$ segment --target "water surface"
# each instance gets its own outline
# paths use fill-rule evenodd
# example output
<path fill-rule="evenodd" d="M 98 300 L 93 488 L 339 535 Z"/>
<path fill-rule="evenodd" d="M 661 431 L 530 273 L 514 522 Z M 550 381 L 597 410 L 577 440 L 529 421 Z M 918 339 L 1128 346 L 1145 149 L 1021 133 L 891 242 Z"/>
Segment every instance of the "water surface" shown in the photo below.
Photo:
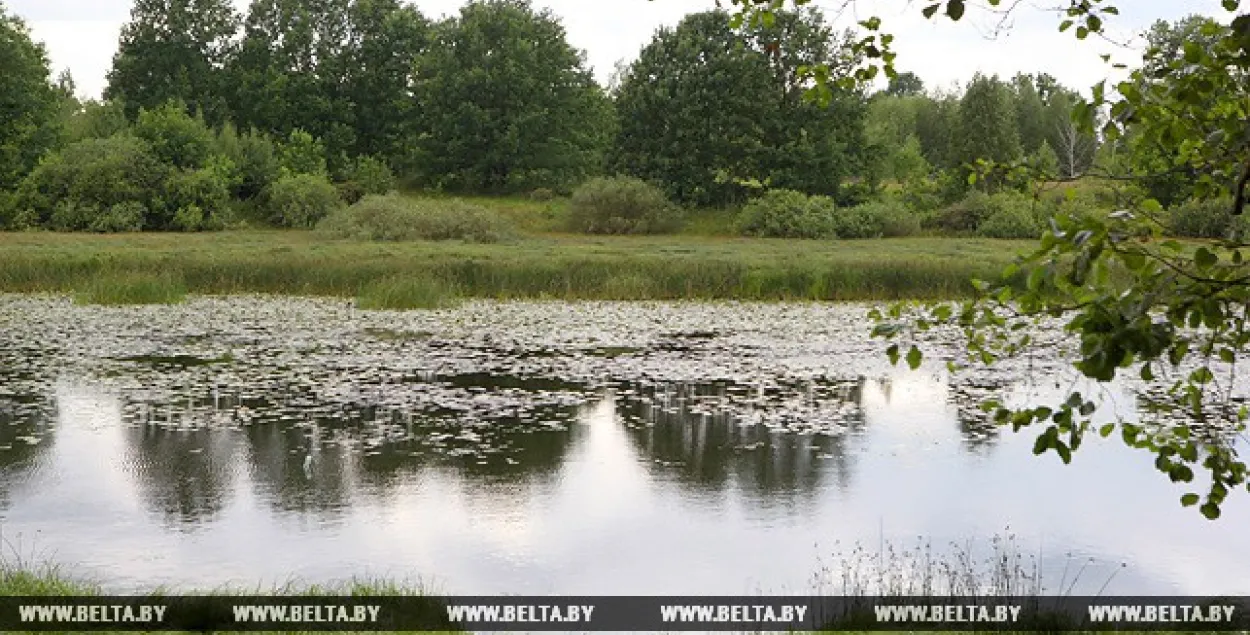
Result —
<path fill-rule="evenodd" d="M 338 301 L 260 298 L 197 298 L 179 307 L 84 308 L 57 297 L 0 296 L 0 526 L 9 556 L 51 560 L 114 589 L 248 587 L 382 575 L 461 594 L 697 594 L 845 592 L 874 581 L 877 570 L 913 571 L 915 549 L 952 562 L 968 553 L 979 571 L 996 552 L 1013 554 L 1026 572 L 1038 567 L 1044 593 L 1250 593 L 1249 505 L 1235 494 L 1217 523 L 1177 504 L 1185 490 L 1154 470 L 1152 457 L 1111 440 L 1088 441 L 1069 466 L 1031 453 L 1033 435 L 989 426 L 974 406 L 986 394 L 1044 395 L 1069 386 L 1056 359 L 1033 359 L 997 371 L 948 375 L 940 361 L 952 343 L 934 340 L 934 360 L 915 373 L 889 368 L 857 305 L 477 302 L 446 311 L 365 312 Z M 1107 388 L 1101 417 L 1137 417 L 1139 384 Z"/>

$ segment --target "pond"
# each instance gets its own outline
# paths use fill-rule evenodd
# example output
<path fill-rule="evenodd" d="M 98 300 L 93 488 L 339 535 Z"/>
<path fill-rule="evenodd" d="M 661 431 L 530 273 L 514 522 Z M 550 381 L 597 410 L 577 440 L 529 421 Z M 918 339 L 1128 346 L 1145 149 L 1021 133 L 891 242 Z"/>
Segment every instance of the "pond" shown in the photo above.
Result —
<path fill-rule="evenodd" d="M 382 577 L 457 594 L 703 594 L 844 592 L 909 587 L 928 573 L 953 580 L 963 572 L 991 585 L 1004 555 L 1013 581 L 1047 593 L 1250 594 L 1247 496 L 1234 494 L 1215 523 L 1177 503 L 1186 489 L 1154 470 L 1152 456 L 1123 446 L 1118 438 L 1089 440 L 1066 467 L 1054 454 L 1032 456 L 1033 433 L 996 428 L 975 408 L 981 397 L 1001 393 L 1037 398 L 1070 387 L 1058 356 L 950 375 L 941 360 L 954 354 L 955 341 L 934 334 L 930 360 L 916 372 L 892 368 L 868 333 L 867 306 L 824 304 L 473 302 L 454 309 L 404 312 L 359 311 L 345 301 L 262 297 L 194 298 L 179 307 L 79 307 L 58 296 L 0 296 L 0 523 L 6 559 L 55 563 L 110 590 L 244 588 Z M 1127 383 L 1103 387 L 1101 416 L 1137 417 L 1143 386 Z"/>

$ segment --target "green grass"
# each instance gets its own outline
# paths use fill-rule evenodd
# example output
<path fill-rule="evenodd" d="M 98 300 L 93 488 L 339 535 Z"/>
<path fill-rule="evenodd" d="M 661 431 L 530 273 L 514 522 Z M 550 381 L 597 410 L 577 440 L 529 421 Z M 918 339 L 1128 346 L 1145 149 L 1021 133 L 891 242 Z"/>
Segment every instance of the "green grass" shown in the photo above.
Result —
<path fill-rule="evenodd" d="M 186 291 L 185 285 L 177 276 L 166 273 L 151 273 L 146 270 L 104 271 L 74 286 L 74 299 L 77 304 L 122 305 L 147 304 L 179 304 L 185 299 Z"/>
<path fill-rule="evenodd" d="M 969 296 L 972 277 L 995 278 L 1014 256 L 1032 243 L 970 238 L 917 238 L 850 241 L 799 241 L 700 236 L 596 237 L 561 234 L 539 234 L 499 244 L 447 242 L 380 243 L 328 238 L 316 232 L 293 230 L 250 230 L 199 234 L 128 234 L 0 233 L 0 292 L 71 292 L 84 302 L 173 301 L 184 292 L 202 294 L 265 293 L 361 298 L 366 305 L 376 300 L 382 306 L 441 297 L 441 289 L 454 289 L 464 297 L 584 299 L 888 300 L 893 299 L 947 299 Z"/>
<path fill-rule="evenodd" d="M 397 275 L 385 278 L 366 284 L 357 295 L 357 307 L 364 309 L 389 309 L 394 310 L 447 308 L 455 305 L 458 298 L 455 290 L 440 280 L 410 275 L 406 276 Z"/>
<path fill-rule="evenodd" d="M 0 596 L 19 596 L 82 597 L 104 595 L 104 591 L 96 584 L 70 578 L 64 575 L 56 567 L 30 568 L 28 563 L 4 563 L 0 568 Z M 273 589 L 218 588 L 194 593 L 194 595 L 226 595 L 259 596 L 272 595 L 381 597 L 392 596 L 421 596 L 424 592 L 420 587 L 379 579 L 359 579 L 340 584 L 324 585 L 301 585 L 293 582 Z M 157 588 L 151 591 L 151 595 L 179 595 L 166 589 Z M 267 631 L 271 633 L 302 633 L 306 631 Z M 91 631 L 95 633 L 118 633 L 134 631 Z M 54 632 L 70 633 L 75 631 L 37 631 L 43 634 Z M 9 631 L 14 635 L 35 632 L 27 631 Z M 355 631 L 334 631 L 348 634 Z"/>

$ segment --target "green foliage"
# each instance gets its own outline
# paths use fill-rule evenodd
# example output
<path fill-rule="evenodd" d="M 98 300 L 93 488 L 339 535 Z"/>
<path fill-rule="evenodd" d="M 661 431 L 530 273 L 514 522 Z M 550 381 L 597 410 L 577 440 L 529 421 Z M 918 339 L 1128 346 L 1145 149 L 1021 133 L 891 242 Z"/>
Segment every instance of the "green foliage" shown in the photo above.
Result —
<path fill-rule="evenodd" d="M 321 141 L 302 129 L 297 129 L 291 132 L 286 142 L 282 144 L 279 150 L 279 160 L 283 174 L 287 176 L 302 175 L 327 176 L 328 172 L 325 146 Z"/>
<path fill-rule="evenodd" d="M 710 12 L 687 15 L 676 28 L 661 28 L 624 75 L 615 96 L 620 129 L 610 160 L 611 169 L 660 184 L 673 200 L 688 206 L 720 206 L 740 203 L 762 185 L 838 196 L 844 178 L 861 171 L 869 156 L 861 122 L 865 115 L 862 98 L 848 91 L 832 91 L 826 108 L 801 99 L 805 89 L 799 66 L 823 62 L 840 63 L 844 52 L 842 43 L 816 12 L 778 13 L 776 21 L 740 32 L 731 28 L 724 13 Z"/>
<path fill-rule="evenodd" d="M 171 175 L 165 185 L 164 200 L 169 218 L 166 224 L 168 228 L 183 231 L 217 230 L 224 228 L 230 217 L 230 206 L 233 166 L 227 159 L 220 159 L 212 165 L 203 169 L 179 171 Z"/>
<path fill-rule="evenodd" d="M 977 233 L 985 237 L 1003 239 L 1035 239 L 1040 237 L 1042 233 L 1042 227 L 1034 211 L 1024 204 L 1006 204 L 993 211 L 977 228 Z"/>
<path fill-rule="evenodd" d="M 0 72 L 0 190 L 12 189 L 35 167 L 44 153 L 55 145 L 59 136 L 59 116 L 60 100 L 50 81 L 49 63 L 43 46 L 34 42 L 25 23 L 19 17 L 8 14 L 4 5 L 0 4 Z"/>
<path fill-rule="evenodd" d="M 922 229 L 920 214 L 907 208 L 903 203 L 890 199 L 867 202 L 850 208 L 841 208 L 836 216 L 835 230 L 839 238 L 905 237 L 920 234 Z"/>
<path fill-rule="evenodd" d="M 296 174 L 281 177 L 271 185 L 265 197 L 265 206 L 270 222 L 283 227 L 302 228 L 312 228 L 322 219 L 342 208 L 343 203 L 336 189 L 323 174 Z"/>
<path fill-rule="evenodd" d="M 104 139 L 89 139 L 71 145 L 59 152 L 49 155 L 23 182 L 19 191 L 18 207 L 27 213 L 23 221 L 16 224 L 29 226 L 51 223 L 59 229 L 82 230 L 92 227 L 92 217 L 119 204 L 138 203 L 151 212 L 161 208 L 155 199 L 174 169 L 158 160 L 145 142 L 135 137 L 120 135 Z M 148 216 L 144 223 L 144 229 L 164 229 L 160 217 Z"/>
<path fill-rule="evenodd" d="M 193 111 L 203 112 L 214 123 L 224 121 L 228 115 L 225 97 L 226 78 L 223 69 L 239 21 L 229 0 L 136 0 L 132 7 L 130 20 L 122 29 L 118 51 L 114 58 L 104 96 L 107 100 L 124 104 L 129 118 L 134 119 L 142 109 L 155 110 L 172 101 L 184 103 Z"/>
<path fill-rule="evenodd" d="M 960 163 L 973 164 L 979 159 L 997 162 L 1009 162 L 1019 157 L 1021 152 L 1020 141 L 1011 89 L 996 77 L 988 77 L 978 74 L 973 78 L 959 104 L 959 116 L 958 133 L 961 141 L 956 150 Z"/>
<path fill-rule="evenodd" d="M 1059 158 L 1047 140 L 1043 139 L 1035 152 L 1029 157 L 1029 161 L 1038 172 L 1043 175 L 1053 175 L 1059 173 Z"/>
<path fill-rule="evenodd" d="M 771 190 L 747 203 L 740 214 L 737 223 L 738 231 L 745 235 L 765 237 L 817 239 L 837 237 L 836 228 L 838 209 L 832 197 L 819 195 L 811 196 L 791 190 Z"/>
<path fill-rule="evenodd" d="M 101 102 L 89 100 L 81 104 L 81 108 L 68 118 L 63 140 L 68 144 L 92 138 L 105 138 L 128 131 L 130 125 L 120 102 Z"/>
<path fill-rule="evenodd" d="M 595 82 L 582 57 L 568 42 L 559 20 L 548 11 L 537 12 L 527 0 L 474 0 L 463 7 L 458 15 L 435 28 L 435 44 L 418 61 L 416 95 L 421 107 L 422 133 L 415 167 L 426 185 L 457 191 L 489 193 L 525 192 L 541 186 L 560 190 L 598 172 L 613 129 L 611 103 Z"/>
<path fill-rule="evenodd" d="M 572 195 L 569 222 L 573 231 L 598 234 L 654 234 L 674 231 L 682 220 L 681 210 L 669 201 L 661 189 L 634 177 L 616 176 L 594 178 L 579 186 Z"/>
<path fill-rule="evenodd" d="M 259 198 L 282 174 L 282 163 L 275 145 L 269 137 L 254 131 L 240 135 L 232 125 L 225 125 L 218 133 L 215 145 L 215 152 L 230 162 L 234 170 L 233 176 L 231 180 L 234 184 L 232 195 L 239 200 L 250 201 Z"/>
<path fill-rule="evenodd" d="M 429 199 L 415 200 L 396 194 L 366 196 L 354 205 L 333 213 L 317 225 L 318 230 L 339 237 L 378 241 L 441 240 L 459 240 L 478 243 L 494 243 L 509 237 L 514 233 L 513 228 L 498 216 L 479 206 L 456 199 Z"/>
<path fill-rule="evenodd" d="M 1243 238 L 1249 225 L 1244 216 L 1236 216 L 1232 214 L 1233 203 L 1231 198 L 1224 197 L 1217 199 L 1196 201 L 1192 200 L 1173 206 L 1167 210 L 1167 228 L 1170 235 L 1197 238 L 1228 239 L 1234 237 L 1234 231 Z"/>
<path fill-rule="evenodd" d="M 140 110 L 133 131 L 135 136 L 147 142 L 154 155 L 163 162 L 181 169 L 197 169 L 204 166 L 212 150 L 214 136 L 201 117 L 191 117 L 180 102 L 171 102 L 151 110 Z"/>
<path fill-rule="evenodd" d="M 142 230 L 149 211 L 142 202 L 134 201 L 128 201 L 113 205 L 108 209 L 98 213 L 87 227 L 89 231 L 102 233 L 135 232 Z"/>
<path fill-rule="evenodd" d="M 343 176 L 343 182 L 339 184 L 339 192 L 347 203 L 352 204 L 369 195 L 384 195 L 396 190 L 396 178 L 388 165 L 384 162 L 374 157 L 358 157 Z"/>

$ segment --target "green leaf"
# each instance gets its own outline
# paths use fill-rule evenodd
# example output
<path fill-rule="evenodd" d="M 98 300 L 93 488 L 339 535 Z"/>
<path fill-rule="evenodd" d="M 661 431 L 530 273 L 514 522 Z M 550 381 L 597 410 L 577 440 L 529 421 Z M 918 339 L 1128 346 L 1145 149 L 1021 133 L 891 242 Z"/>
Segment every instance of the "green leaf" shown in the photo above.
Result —
<path fill-rule="evenodd" d="M 1109 423 L 1104 425 L 1099 429 L 1099 433 L 1101 437 L 1105 438 L 1109 437 L 1114 430 L 1114 424 Z"/>
<path fill-rule="evenodd" d="M 1060 23 L 1059 28 L 1059 32 L 1065 32 L 1074 25 L 1074 20 L 1065 20 Z"/>
<path fill-rule="evenodd" d="M 965 12 L 965 4 L 964 0 L 948 0 L 946 11 L 951 20 L 956 21 L 961 19 Z"/>
<path fill-rule="evenodd" d="M 889 360 L 892 365 L 897 365 L 899 358 L 899 344 L 893 344 L 886 349 L 886 354 Z"/>
<path fill-rule="evenodd" d="M 1194 252 L 1194 261 L 1196 266 L 1201 269 L 1208 269 L 1218 261 L 1218 257 L 1212 252 L 1205 247 L 1201 247 Z"/>
<path fill-rule="evenodd" d="M 936 3 L 923 8 L 922 13 L 925 18 L 931 18 L 937 11 L 940 7 L 940 3 Z"/>
<path fill-rule="evenodd" d="M 920 366 L 923 359 L 923 354 L 917 347 L 913 345 L 908 352 L 906 358 L 908 364 L 911 369 L 915 370 Z"/>
<path fill-rule="evenodd" d="M 1236 11 L 1239 7 L 1239 0 L 1222 0 L 1222 5 L 1225 10 L 1231 12 Z"/>
<path fill-rule="evenodd" d="M 1201 513 L 1209 520 L 1214 520 L 1219 518 L 1221 512 L 1219 506 L 1213 503 L 1209 502 L 1202 505 L 1200 508 Z"/>

